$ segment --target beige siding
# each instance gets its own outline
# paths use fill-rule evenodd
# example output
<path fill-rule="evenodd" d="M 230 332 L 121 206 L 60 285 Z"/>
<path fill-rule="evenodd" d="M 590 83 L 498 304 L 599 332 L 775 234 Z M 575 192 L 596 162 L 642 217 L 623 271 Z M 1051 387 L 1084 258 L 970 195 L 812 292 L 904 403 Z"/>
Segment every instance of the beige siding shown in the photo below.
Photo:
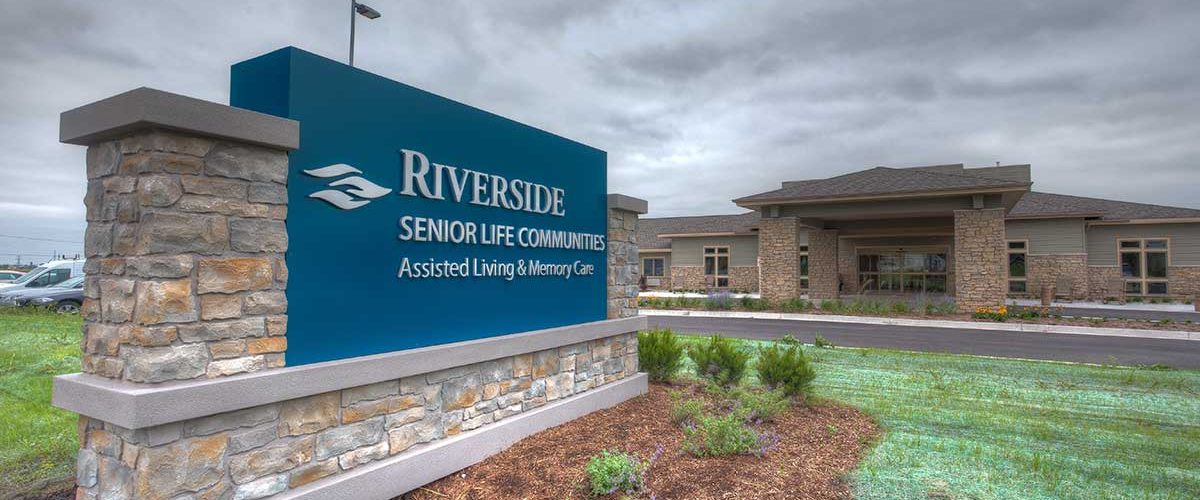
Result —
<path fill-rule="evenodd" d="M 746 236 L 712 237 L 694 237 L 672 238 L 672 264 L 676 266 L 702 266 L 702 254 L 704 246 L 728 246 L 730 250 L 730 266 L 757 266 L 758 248 L 757 236 L 750 235 Z"/>
<path fill-rule="evenodd" d="M 1200 224 L 1167 224 L 1093 225 L 1087 229 L 1088 265 L 1117 265 L 1117 240 L 1124 238 L 1170 238 L 1170 266 L 1200 266 Z"/>
<path fill-rule="evenodd" d="M 1046 255 L 1081 254 L 1086 252 L 1086 243 L 1085 226 L 1082 219 L 1046 219 L 1042 220 L 1030 220 L 1008 221 L 1006 225 L 1006 240 L 1028 240 L 1028 253 L 1036 255 Z"/>

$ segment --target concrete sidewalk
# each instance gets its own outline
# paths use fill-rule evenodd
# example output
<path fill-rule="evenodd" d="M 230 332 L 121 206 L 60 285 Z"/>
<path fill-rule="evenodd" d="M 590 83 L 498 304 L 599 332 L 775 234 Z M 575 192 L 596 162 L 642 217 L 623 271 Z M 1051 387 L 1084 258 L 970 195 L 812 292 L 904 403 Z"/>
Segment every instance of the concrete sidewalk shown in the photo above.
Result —
<path fill-rule="evenodd" d="M 665 316 L 711 318 L 728 318 L 803 321 L 831 323 L 842 323 L 954 329 L 961 330 L 981 330 L 1102 336 L 1157 339 L 1200 341 L 1200 331 L 1180 331 L 1089 327 L 1062 325 L 943 320 L 813 314 L 733 311 L 701 311 L 641 309 L 640 314 L 647 316 Z"/>

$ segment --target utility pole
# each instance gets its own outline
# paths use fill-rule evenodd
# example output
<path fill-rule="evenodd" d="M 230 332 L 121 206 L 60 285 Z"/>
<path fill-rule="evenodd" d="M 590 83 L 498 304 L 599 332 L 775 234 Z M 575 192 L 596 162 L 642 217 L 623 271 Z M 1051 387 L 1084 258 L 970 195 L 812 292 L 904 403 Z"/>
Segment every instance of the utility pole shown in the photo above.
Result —
<path fill-rule="evenodd" d="M 354 58 L 356 23 L 356 16 L 361 15 L 372 20 L 381 17 L 380 13 L 374 9 L 364 4 L 351 0 L 351 25 L 349 51 L 349 66 L 354 67 Z"/>

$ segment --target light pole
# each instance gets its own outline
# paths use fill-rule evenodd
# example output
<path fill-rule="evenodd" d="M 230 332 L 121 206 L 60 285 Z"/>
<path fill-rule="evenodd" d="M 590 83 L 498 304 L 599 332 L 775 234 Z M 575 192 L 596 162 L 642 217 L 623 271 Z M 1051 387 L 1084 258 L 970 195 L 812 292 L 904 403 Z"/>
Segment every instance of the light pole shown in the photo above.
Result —
<path fill-rule="evenodd" d="M 351 0 L 351 26 L 349 52 L 349 66 L 354 67 L 354 52 L 355 38 L 356 16 L 361 15 L 369 19 L 377 19 L 382 15 L 374 9 L 364 4 Z"/>

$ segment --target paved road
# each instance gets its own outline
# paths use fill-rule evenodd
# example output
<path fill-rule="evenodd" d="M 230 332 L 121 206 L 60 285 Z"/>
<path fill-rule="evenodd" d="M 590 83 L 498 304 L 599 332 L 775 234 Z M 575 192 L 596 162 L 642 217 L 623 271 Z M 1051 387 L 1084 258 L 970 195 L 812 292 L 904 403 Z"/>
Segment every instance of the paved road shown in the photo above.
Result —
<path fill-rule="evenodd" d="M 905 350 L 1098 363 L 1110 363 L 1114 357 L 1117 363 L 1128 365 L 1147 365 L 1159 363 L 1178 368 L 1200 369 L 1200 341 L 1131 338 L 1102 336 L 895 326 L 806 321 L 660 316 L 648 316 L 650 327 L 669 327 L 678 332 L 695 333 L 721 333 L 730 336 L 753 339 L 774 339 L 790 334 L 806 343 L 811 343 L 817 332 L 838 346 L 890 348 Z"/>
<path fill-rule="evenodd" d="M 1062 310 L 1062 316 L 1087 318 L 1096 317 L 1143 320 L 1170 320 L 1174 322 L 1180 322 L 1191 321 L 1200 324 L 1200 313 L 1194 312 L 1137 310 L 1094 308 L 1077 308 L 1067 307 Z"/>

